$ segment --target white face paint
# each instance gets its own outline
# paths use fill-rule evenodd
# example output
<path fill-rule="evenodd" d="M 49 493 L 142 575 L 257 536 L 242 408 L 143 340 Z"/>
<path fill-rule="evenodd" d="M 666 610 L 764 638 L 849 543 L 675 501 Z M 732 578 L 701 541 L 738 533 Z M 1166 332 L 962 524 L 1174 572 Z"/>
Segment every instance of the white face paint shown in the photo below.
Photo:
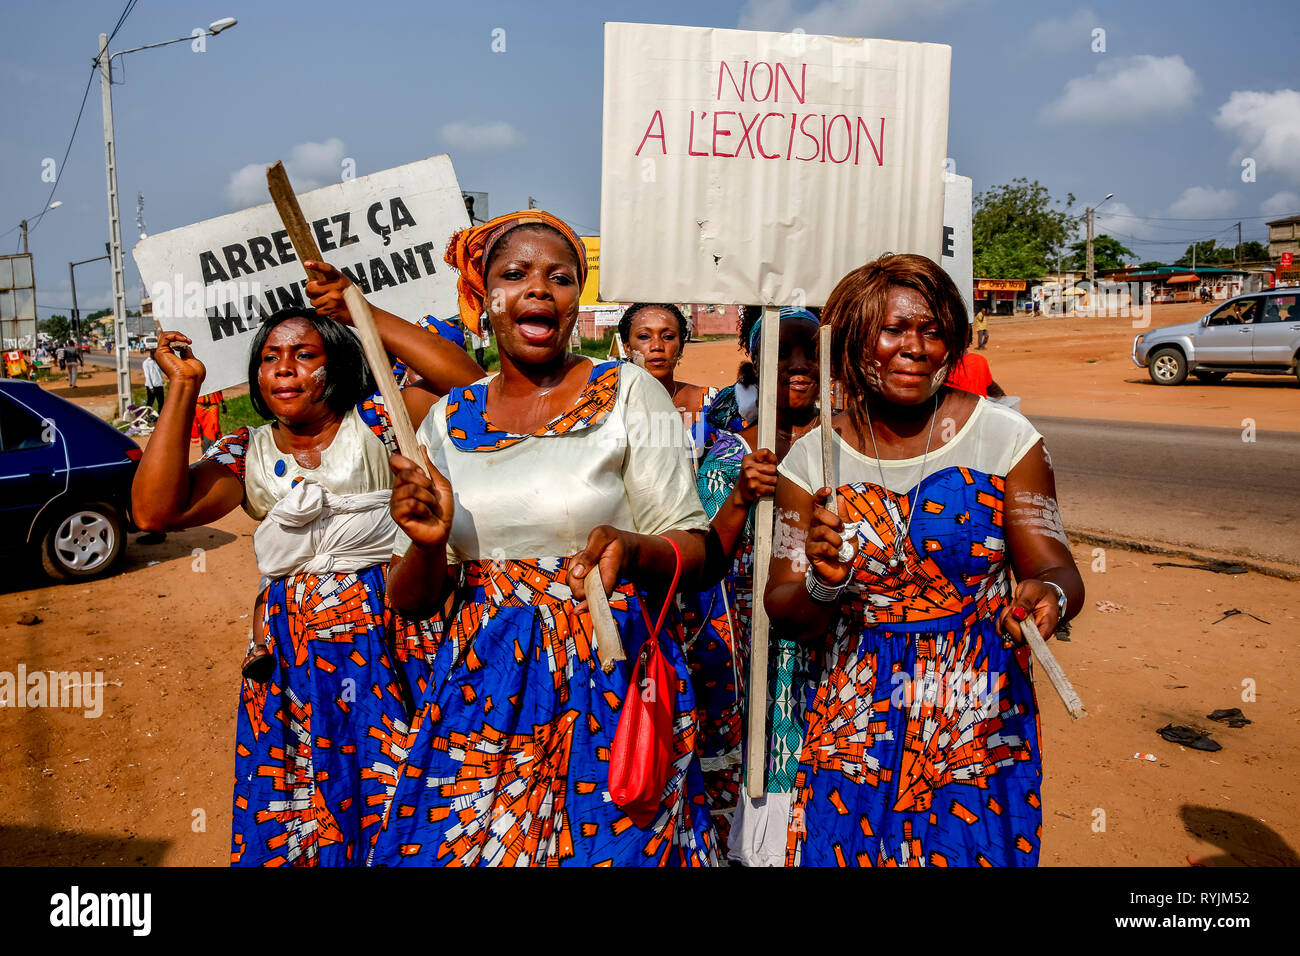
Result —
<path fill-rule="evenodd" d="M 1059 512 L 1057 501 L 1053 498 L 1035 493 L 1019 492 L 1014 495 L 1015 506 L 1008 509 L 1008 515 L 1018 524 L 1026 527 L 1033 533 L 1054 539 L 1069 548 L 1069 544 Z"/>

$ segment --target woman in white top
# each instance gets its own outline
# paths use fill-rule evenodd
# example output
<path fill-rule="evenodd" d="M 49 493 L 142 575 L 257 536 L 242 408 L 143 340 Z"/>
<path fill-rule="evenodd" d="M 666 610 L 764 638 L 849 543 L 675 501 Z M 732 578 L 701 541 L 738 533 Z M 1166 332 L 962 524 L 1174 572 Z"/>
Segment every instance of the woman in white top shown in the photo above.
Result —
<path fill-rule="evenodd" d="M 238 430 L 216 441 L 198 462 L 189 465 L 189 435 L 205 370 L 182 333 L 163 332 L 155 355 L 172 384 L 133 485 L 133 518 L 142 529 L 171 530 L 208 524 L 238 507 L 260 522 L 253 545 L 262 577 L 255 609 L 250 663 L 267 666 L 263 673 L 246 670 L 237 717 L 232 863 L 236 865 L 361 865 L 376 833 L 400 757 L 399 746 L 428 675 L 428 660 L 439 636 L 439 622 L 406 618 L 390 609 L 384 584 L 396 528 L 387 511 L 392 479 L 387 460 L 396 448 L 391 427 L 356 337 L 343 326 L 308 309 L 290 309 L 265 318 L 251 344 L 248 379 L 254 407 L 272 423 Z M 482 371 L 453 344 L 385 313 L 376 317 L 386 346 L 443 389 L 472 380 Z M 403 389 L 408 412 L 418 420 L 437 397 L 429 388 Z"/>
<path fill-rule="evenodd" d="M 1083 589 L 1057 510 L 1050 459 L 1036 430 L 1021 414 L 943 384 L 967 344 L 967 316 L 955 284 L 937 264 L 919 255 L 887 255 L 847 275 L 834 290 L 821 317 L 833 330 L 832 373 L 847 397 L 848 410 L 834 417 L 833 478 L 822 478 L 819 431 L 798 440 L 780 466 L 775 508 L 795 549 L 774 549 L 765 601 L 775 629 L 811 643 L 822 653 L 820 676 L 808 705 L 787 844 L 788 865 L 1033 865 L 1038 861 L 1041 818 L 1039 733 L 1028 649 L 1019 624 L 1031 614 L 1044 638 L 1082 607 Z M 834 493 L 838 517 L 825 506 Z"/>
<path fill-rule="evenodd" d="M 471 328 L 488 302 L 502 365 L 501 373 L 451 393 L 431 411 L 418 432 L 428 456 L 423 470 L 400 456 L 392 512 L 401 528 L 389 591 L 400 608 L 439 607 L 449 594 L 455 606 L 413 729 L 409 753 L 372 859 L 380 865 L 700 865 L 717 861 L 695 746 L 694 700 L 676 621 L 658 640 L 677 686 L 629 688 L 629 675 L 647 635 L 642 612 L 658 615 L 680 552 L 683 580 L 693 579 L 703 562 L 705 521 L 686 456 L 681 418 L 663 388 L 645 371 L 627 363 L 595 363 L 566 351 L 586 271 L 583 244 L 565 223 L 539 210 L 500 217 L 454 237 L 446 258 L 461 271 L 461 316 Z M 615 804 L 610 781 L 611 747 L 628 694 L 667 695 L 672 708 L 671 768 L 656 805 L 633 812 Z M 628 660 L 599 659 L 583 582 L 589 570 L 601 575 Z"/>

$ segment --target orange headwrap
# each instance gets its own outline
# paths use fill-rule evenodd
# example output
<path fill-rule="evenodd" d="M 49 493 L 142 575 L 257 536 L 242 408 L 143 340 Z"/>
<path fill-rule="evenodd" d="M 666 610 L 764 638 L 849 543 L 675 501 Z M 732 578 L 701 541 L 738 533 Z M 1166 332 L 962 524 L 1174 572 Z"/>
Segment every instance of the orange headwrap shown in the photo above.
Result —
<path fill-rule="evenodd" d="M 445 261 L 459 272 L 458 287 L 460 316 L 464 326 L 478 336 L 481 331 L 480 317 L 484 310 L 485 282 L 484 265 L 493 246 L 508 232 L 518 226 L 532 223 L 543 224 L 555 229 L 572 245 L 577 259 L 579 290 L 585 283 L 587 268 L 585 246 L 577 235 L 564 221 L 542 210 L 532 209 L 499 216 L 483 224 L 459 231 L 450 238 L 444 257 Z"/>

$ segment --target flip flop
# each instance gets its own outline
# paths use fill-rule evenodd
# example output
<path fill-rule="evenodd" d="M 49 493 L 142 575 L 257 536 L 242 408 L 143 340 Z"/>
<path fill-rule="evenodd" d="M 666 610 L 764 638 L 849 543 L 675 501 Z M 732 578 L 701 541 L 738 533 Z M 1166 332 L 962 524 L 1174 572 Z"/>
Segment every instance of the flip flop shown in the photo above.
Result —
<path fill-rule="evenodd" d="M 1221 750 L 1221 745 L 1208 736 L 1185 726 L 1171 724 L 1161 728 L 1157 732 L 1164 740 L 1190 748 L 1204 751 L 1213 752 Z"/>

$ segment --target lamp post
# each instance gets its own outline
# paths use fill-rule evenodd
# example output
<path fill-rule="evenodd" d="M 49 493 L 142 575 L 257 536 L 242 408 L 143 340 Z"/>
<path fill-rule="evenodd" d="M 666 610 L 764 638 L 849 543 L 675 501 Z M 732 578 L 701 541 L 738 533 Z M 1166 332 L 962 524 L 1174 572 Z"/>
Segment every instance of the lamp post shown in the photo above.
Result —
<path fill-rule="evenodd" d="M 1108 193 L 1096 206 L 1087 208 L 1086 212 L 1087 226 L 1086 253 L 1086 275 L 1090 290 L 1094 281 L 1094 253 L 1093 249 L 1095 225 L 1095 211 L 1106 201 L 1113 197 L 1113 193 Z"/>
<path fill-rule="evenodd" d="M 208 36 L 214 36 L 236 24 L 235 18 L 226 17 L 213 22 L 205 33 L 191 35 L 129 49 L 110 54 L 107 48 L 108 39 L 106 34 L 100 33 L 96 63 L 100 69 L 110 236 L 109 255 L 112 271 L 114 324 L 114 341 L 119 417 L 125 416 L 126 407 L 130 400 L 129 357 L 125 317 L 125 300 L 116 159 L 112 107 L 112 59 L 125 54 Z"/>
<path fill-rule="evenodd" d="M 105 243 L 106 254 L 85 260 L 69 262 L 69 270 L 72 301 L 72 314 L 71 319 L 74 336 L 79 340 L 79 311 L 75 286 L 75 266 L 111 258 L 110 243 Z"/>
<path fill-rule="evenodd" d="M 29 254 L 28 237 L 28 219 L 23 219 L 20 224 L 23 252 L 25 254 Z M 62 205 L 62 201 L 56 200 L 47 207 L 39 216 L 29 218 L 38 218 L 48 211 L 57 208 Z"/>

